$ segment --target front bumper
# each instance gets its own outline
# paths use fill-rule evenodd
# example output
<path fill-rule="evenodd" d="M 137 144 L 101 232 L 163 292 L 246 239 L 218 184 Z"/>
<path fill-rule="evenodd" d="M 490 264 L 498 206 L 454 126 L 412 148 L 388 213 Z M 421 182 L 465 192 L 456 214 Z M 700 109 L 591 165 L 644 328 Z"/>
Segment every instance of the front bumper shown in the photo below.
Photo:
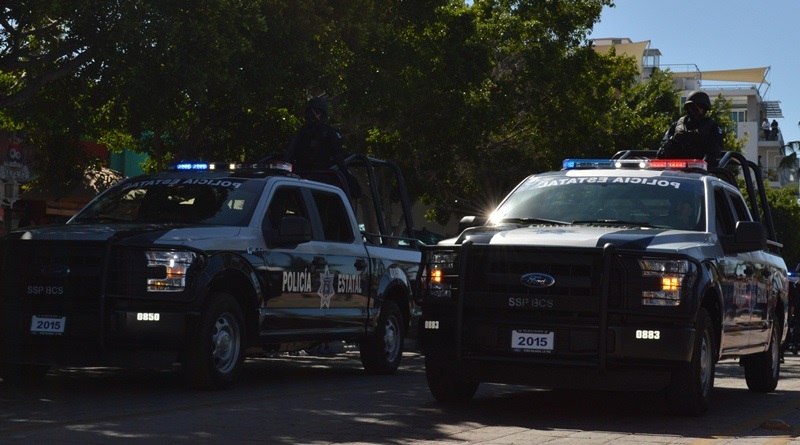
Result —
<path fill-rule="evenodd" d="M 196 311 L 181 312 L 118 310 L 107 314 L 100 323 L 96 314 L 75 312 L 43 311 L 39 309 L 33 312 L 26 310 L 6 311 L 3 321 L 2 336 L 3 351 L 0 361 L 8 363 L 30 363 L 72 366 L 169 365 L 175 361 L 179 352 L 185 348 L 191 327 L 195 325 L 200 313 Z M 35 332 L 32 323 L 33 317 L 46 317 L 50 319 L 63 321 L 63 329 L 59 332 Z"/>
<path fill-rule="evenodd" d="M 426 359 L 449 364 L 454 376 L 461 380 L 576 388 L 643 390 L 661 389 L 668 383 L 672 372 L 689 366 L 696 331 L 690 326 L 644 323 L 634 326 L 608 326 L 605 349 L 601 355 L 597 327 L 560 325 L 525 325 L 518 323 L 475 324 L 463 329 L 461 338 L 456 336 L 456 320 L 443 314 L 426 313 L 421 322 L 419 346 Z M 521 330 L 553 333 L 554 345 L 552 350 L 532 352 L 515 349 L 512 344 L 512 330 Z"/>
<path fill-rule="evenodd" d="M 421 327 L 419 345 L 423 354 L 442 354 L 456 359 L 467 359 L 479 357 L 491 357 L 534 362 L 567 362 L 584 363 L 599 362 L 600 350 L 599 327 L 586 325 L 538 324 L 534 325 L 510 321 L 497 321 L 478 323 L 460 329 L 464 333 L 458 337 L 457 319 L 444 313 L 438 314 L 433 311 L 426 311 L 420 323 Z M 678 362 L 688 363 L 691 359 L 695 329 L 689 324 L 667 324 L 655 321 L 651 323 L 644 322 L 634 325 L 607 326 L 605 354 L 609 362 L 626 362 L 630 361 L 659 363 Z M 512 346 L 511 335 L 513 330 L 553 332 L 555 344 L 550 352 L 522 352 Z"/>

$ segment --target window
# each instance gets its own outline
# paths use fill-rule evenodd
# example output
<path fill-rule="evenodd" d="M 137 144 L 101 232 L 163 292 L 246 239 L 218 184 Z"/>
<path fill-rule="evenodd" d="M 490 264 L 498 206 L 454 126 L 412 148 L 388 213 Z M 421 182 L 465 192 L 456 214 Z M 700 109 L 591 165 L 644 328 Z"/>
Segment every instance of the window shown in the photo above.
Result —
<path fill-rule="evenodd" d="M 750 221 L 752 220 L 747 206 L 743 200 L 741 196 L 731 192 L 728 192 L 734 209 L 737 221 Z"/>
<path fill-rule="evenodd" d="M 276 190 L 267 209 L 267 214 L 264 223 L 264 227 L 276 230 L 280 230 L 280 225 L 284 217 L 291 216 L 298 216 L 308 218 L 308 214 L 305 206 L 301 191 L 295 187 L 281 187 Z"/>
<path fill-rule="evenodd" d="M 730 203 L 726 191 L 721 188 L 715 188 L 714 192 L 715 200 L 715 221 L 716 231 L 719 236 L 733 236 L 735 224 L 733 211 L 730 208 Z"/>
<path fill-rule="evenodd" d="M 341 199 L 337 194 L 314 190 L 312 194 L 323 227 L 324 237 L 325 241 L 346 242 L 351 242 L 355 239 L 350 218 Z"/>
<path fill-rule="evenodd" d="M 204 178 L 176 178 L 159 180 L 147 179 L 128 181 L 116 186 L 78 214 L 73 223 L 102 220 L 156 223 L 162 222 L 246 226 L 249 222 L 263 186 L 263 182 L 228 178 L 216 178 L 212 181 L 198 181 Z"/>
<path fill-rule="evenodd" d="M 533 222 L 537 220 L 554 223 L 602 224 L 612 222 L 649 225 L 664 228 L 705 231 L 705 208 L 702 182 L 693 179 L 673 178 L 608 177 L 580 176 L 566 177 L 548 174 L 531 178 L 519 187 L 495 212 L 490 219 L 491 223 L 510 222 Z"/>
<path fill-rule="evenodd" d="M 746 122 L 747 120 L 747 111 L 745 110 L 735 110 L 730 112 L 730 117 L 732 121 L 737 123 L 740 122 Z"/>

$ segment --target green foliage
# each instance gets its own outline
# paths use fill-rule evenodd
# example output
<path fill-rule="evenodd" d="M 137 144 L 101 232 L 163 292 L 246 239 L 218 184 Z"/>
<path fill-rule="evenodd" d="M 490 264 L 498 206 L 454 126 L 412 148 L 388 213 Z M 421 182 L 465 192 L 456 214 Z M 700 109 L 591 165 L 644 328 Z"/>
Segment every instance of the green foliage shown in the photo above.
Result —
<path fill-rule="evenodd" d="M 765 194 L 770 207 L 770 211 L 776 235 L 777 241 L 782 244 L 781 255 L 789 268 L 793 268 L 796 264 L 800 263 L 800 234 L 797 230 L 797 223 L 800 219 L 800 195 L 796 183 L 779 188 L 765 187 Z M 744 178 L 738 177 L 738 185 L 746 201 L 750 203 L 750 198 L 746 188 Z M 762 221 L 767 221 L 762 212 L 758 217 Z"/>
<path fill-rule="evenodd" d="M 791 268 L 796 264 L 800 263 L 800 231 L 797 230 L 797 224 L 800 219 L 800 205 L 798 205 L 798 200 L 800 196 L 796 185 L 788 185 L 779 189 L 765 188 L 767 199 L 770 204 L 772 217 L 778 241 L 783 244 L 781 253 L 787 265 Z"/>
<path fill-rule="evenodd" d="M 173 159 L 226 159 L 243 161 L 281 154 L 300 124 L 301 109 L 311 96 L 325 95 L 332 110 L 331 121 L 343 134 L 347 151 L 395 160 L 403 169 L 411 196 L 432 205 L 431 217 L 443 224 L 453 215 L 484 213 L 528 174 L 559 168 L 564 157 L 607 157 L 619 150 L 656 148 L 663 133 L 680 111 L 669 73 L 656 71 L 648 82 L 640 83 L 633 58 L 595 53 L 586 38 L 609 0 L 476 0 L 469 5 L 459 0 L 253 0 L 203 0 L 195 2 L 70 0 L 16 0 L 0 8 L 0 92 L 0 125 L 23 130 L 37 140 L 83 138 L 107 143 L 112 150 L 132 149 L 150 155 L 145 170 L 157 170 Z M 61 174 L 49 169 L 75 161 L 70 154 L 51 148 L 40 168 L 42 175 Z"/>

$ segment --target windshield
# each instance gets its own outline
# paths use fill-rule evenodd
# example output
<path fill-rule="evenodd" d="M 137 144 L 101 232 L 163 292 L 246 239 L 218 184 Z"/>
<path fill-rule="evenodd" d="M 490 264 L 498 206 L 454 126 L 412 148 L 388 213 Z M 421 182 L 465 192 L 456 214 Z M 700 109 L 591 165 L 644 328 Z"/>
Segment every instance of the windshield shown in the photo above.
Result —
<path fill-rule="evenodd" d="M 72 219 L 70 223 L 103 222 L 194 223 L 217 225 L 247 226 L 263 187 L 263 181 L 228 178 L 201 178 L 180 178 L 137 180 L 127 181 L 116 186 L 94 201 Z"/>
<path fill-rule="evenodd" d="M 529 178 L 513 192 L 490 217 L 490 223 L 545 224 L 625 224 L 685 230 L 706 231 L 702 182 L 697 180 L 671 177 L 633 177 L 595 176 L 573 177 L 548 175 Z"/>

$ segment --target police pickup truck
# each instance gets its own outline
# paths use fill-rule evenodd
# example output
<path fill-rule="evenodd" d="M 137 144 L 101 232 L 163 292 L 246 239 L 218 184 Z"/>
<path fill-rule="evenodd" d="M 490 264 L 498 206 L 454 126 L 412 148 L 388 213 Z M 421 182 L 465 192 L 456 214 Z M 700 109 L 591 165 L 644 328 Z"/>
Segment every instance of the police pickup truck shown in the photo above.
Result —
<path fill-rule="evenodd" d="M 398 205 L 379 201 L 380 178 L 400 188 L 401 210 L 409 215 L 403 180 L 396 165 L 362 156 L 372 179 L 354 208 L 344 190 L 342 175 L 331 170 L 333 185 L 292 174 L 290 164 L 249 165 L 196 162 L 177 165 L 167 172 L 123 180 L 90 202 L 65 224 L 16 230 L 3 241 L 2 284 L 0 290 L 0 372 L 7 381 L 30 379 L 44 374 L 51 365 L 82 366 L 169 366 L 179 361 L 192 387 L 213 389 L 230 386 L 240 376 L 246 353 L 292 352 L 337 339 L 359 344 L 363 368 L 373 374 L 391 374 L 398 368 L 410 323 L 417 313 L 412 293 L 422 254 L 412 238 L 393 236 L 393 232 L 414 235 L 410 216 L 401 225 L 387 226 L 380 209 Z M 355 209 L 369 210 L 362 225 L 356 217 Z M 390 171 L 380 177 L 375 170 Z"/>
<path fill-rule="evenodd" d="M 457 239 L 441 242 L 424 253 L 421 291 L 422 318 L 419 345 L 425 356 L 427 380 L 433 396 L 440 401 L 466 401 L 472 398 L 480 382 L 499 382 L 550 387 L 664 391 L 674 408 L 690 415 L 703 415 L 709 407 L 717 360 L 739 359 L 750 391 L 772 392 L 778 383 L 781 345 L 787 326 L 787 269 L 780 255 L 759 169 L 738 153 L 724 153 L 717 168 L 708 169 L 704 161 L 647 159 L 648 152 L 624 152 L 609 160 L 565 160 L 561 171 L 532 175 L 521 182 L 499 205 L 484 225 L 465 229 Z M 735 168 L 743 172 L 749 194 L 747 201 L 736 186 Z"/>

